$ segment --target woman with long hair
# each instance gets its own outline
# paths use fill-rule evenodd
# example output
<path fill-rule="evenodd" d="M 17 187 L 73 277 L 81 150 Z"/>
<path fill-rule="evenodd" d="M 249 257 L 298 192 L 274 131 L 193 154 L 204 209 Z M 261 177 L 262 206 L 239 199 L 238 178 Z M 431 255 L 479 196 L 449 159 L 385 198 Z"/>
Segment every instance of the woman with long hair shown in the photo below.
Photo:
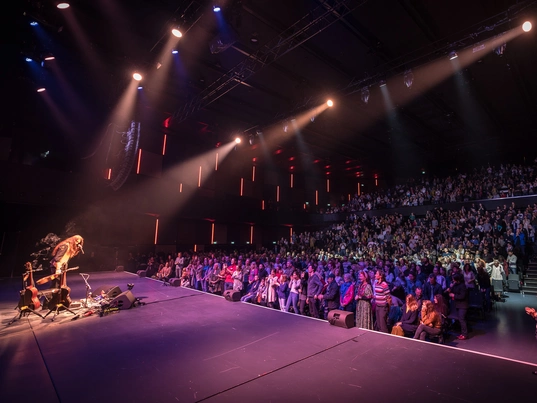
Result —
<path fill-rule="evenodd" d="M 440 335 L 442 331 L 442 322 L 441 317 L 436 311 L 433 303 L 426 299 L 423 303 L 421 315 L 421 322 L 415 332 L 414 339 L 426 340 L 427 335 L 434 336 Z"/>
<path fill-rule="evenodd" d="M 300 314 L 304 316 L 304 315 L 306 315 L 307 287 L 308 289 L 309 274 L 307 271 L 303 271 L 301 274 L 299 290 L 299 306 Z"/>
<path fill-rule="evenodd" d="M 447 317 L 448 313 L 448 307 L 442 294 L 435 294 L 434 299 L 433 303 L 436 311 L 437 312 L 441 315 L 441 319 Z"/>
<path fill-rule="evenodd" d="M 357 290 L 355 300 L 357 301 L 356 306 L 356 326 L 362 328 L 372 330 L 373 328 L 372 311 L 371 302 L 373 297 L 373 293 L 369 276 L 364 270 L 360 270 L 358 274 L 358 279 L 356 289 Z"/>
<path fill-rule="evenodd" d="M 415 334 L 415 332 L 418 327 L 418 304 L 415 298 L 412 294 L 408 294 L 405 299 L 405 303 L 402 308 L 402 315 L 400 321 L 395 324 L 394 328 L 400 327 L 404 335 L 405 334 Z M 392 330 L 392 334 L 395 334 L 393 329 Z"/>
<path fill-rule="evenodd" d="M 467 289 L 471 290 L 475 288 L 476 278 L 474 273 L 469 263 L 465 263 L 463 267 L 463 275 L 465 284 Z"/>

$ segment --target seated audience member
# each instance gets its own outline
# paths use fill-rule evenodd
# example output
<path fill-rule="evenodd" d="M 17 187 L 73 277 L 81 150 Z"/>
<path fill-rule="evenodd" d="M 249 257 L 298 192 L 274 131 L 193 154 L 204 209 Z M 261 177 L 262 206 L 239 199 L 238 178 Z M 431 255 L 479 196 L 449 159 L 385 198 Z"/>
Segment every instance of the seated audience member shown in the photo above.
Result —
<path fill-rule="evenodd" d="M 249 283 L 245 294 L 241 299 L 242 302 L 255 302 L 255 301 L 260 284 L 259 276 L 256 274 L 251 282 Z"/>
<path fill-rule="evenodd" d="M 170 266 L 169 262 L 166 262 L 163 266 L 158 272 L 157 275 L 157 279 L 158 279 L 165 282 L 169 280 L 172 270 L 171 266 Z"/>
<path fill-rule="evenodd" d="M 267 278 L 262 278 L 261 280 L 260 278 L 260 283 L 257 291 L 257 295 L 255 300 L 257 304 L 264 306 L 267 306 Z"/>
<path fill-rule="evenodd" d="M 402 335 L 409 334 L 414 335 L 418 326 L 418 305 L 414 296 L 409 293 L 406 297 L 406 301 L 402 308 L 402 315 L 400 321 L 396 323 L 392 329 L 392 334 Z"/>
<path fill-rule="evenodd" d="M 242 292 L 243 288 L 243 274 L 240 265 L 236 265 L 232 274 L 233 286 L 233 291 L 237 291 Z"/>
<path fill-rule="evenodd" d="M 434 304 L 429 300 L 425 300 L 422 308 L 420 325 L 417 328 L 414 337 L 414 339 L 426 340 L 427 335 L 434 336 L 440 335 L 442 331 L 442 321 L 440 315 L 436 312 L 434 308 Z"/>
<path fill-rule="evenodd" d="M 434 301 L 434 296 L 438 294 L 441 294 L 443 291 L 442 287 L 436 281 L 436 275 L 433 273 L 431 273 L 428 278 L 428 280 L 423 286 L 423 292 L 424 298 L 432 302 Z"/>

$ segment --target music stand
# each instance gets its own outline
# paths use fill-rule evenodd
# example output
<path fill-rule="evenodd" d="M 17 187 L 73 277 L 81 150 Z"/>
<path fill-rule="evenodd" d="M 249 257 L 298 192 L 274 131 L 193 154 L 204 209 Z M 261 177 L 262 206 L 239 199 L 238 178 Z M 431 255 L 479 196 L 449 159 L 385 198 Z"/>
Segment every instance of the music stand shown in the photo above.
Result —
<path fill-rule="evenodd" d="M 90 294 L 91 287 L 88 282 L 87 280 L 89 279 L 90 275 L 85 273 L 79 273 L 83 279 L 85 283 L 86 287 L 86 295 L 84 304 L 84 308 L 88 308 L 88 298 L 91 293 Z"/>

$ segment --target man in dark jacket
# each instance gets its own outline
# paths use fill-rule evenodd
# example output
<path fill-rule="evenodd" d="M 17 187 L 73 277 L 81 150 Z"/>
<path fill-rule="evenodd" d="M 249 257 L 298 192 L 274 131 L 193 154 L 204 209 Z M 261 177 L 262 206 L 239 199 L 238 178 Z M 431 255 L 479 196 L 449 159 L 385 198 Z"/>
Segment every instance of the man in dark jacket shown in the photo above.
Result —
<path fill-rule="evenodd" d="M 458 337 L 459 340 L 466 340 L 468 337 L 468 332 L 466 320 L 466 313 L 468 309 L 468 294 L 466 286 L 462 274 L 458 273 L 453 276 L 453 281 L 448 289 L 446 290 L 453 302 L 457 317 L 459 321 L 461 329 L 461 333 Z"/>
<path fill-rule="evenodd" d="M 324 317 L 327 320 L 328 314 L 331 310 L 338 309 L 340 296 L 339 291 L 339 287 L 335 281 L 335 277 L 334 273 L 330 273 L 327 279 L 327 284 L 325 292 L 318 297 L 322 302 L 324 299 L 325 305 L 324 303 L 325 308 Z"/>
<path fill-rule="evenodd" d="M 424 298 L 431 301 L 432 302 L 434 302 L 434 296 L 438 294 L 442 294 L 443 292 L 442 287 L 441 285 L 437 283 L 435 274 L 431 273 L 428 278 L 428 281 L 424 284 L 423 288 L 423 292 Z"/>
<path fill-rule="evenodd" d="M 315 318 L 319 318 L 319 296 L 321 293 L 323 285 L 318 275 L 311 264 L 308 268 L 308 275 L 309 273 L 307 292 L 307 297 L 306 301 L 309 307 L 310 312 L 311 316 Z"/>

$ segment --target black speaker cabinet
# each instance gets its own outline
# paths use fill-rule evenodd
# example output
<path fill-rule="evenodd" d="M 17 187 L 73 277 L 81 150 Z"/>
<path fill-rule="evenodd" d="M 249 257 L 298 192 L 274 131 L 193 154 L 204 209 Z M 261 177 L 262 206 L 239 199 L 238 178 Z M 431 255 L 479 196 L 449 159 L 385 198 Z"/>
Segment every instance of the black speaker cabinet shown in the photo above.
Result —
<path fill-rule="evenodd" d="M 328 313 L 328 322 L 332 325 L 344 328 L 351 328 L 355 326 L 354 313 L 346 311 L 338 310 L 333 310 Z"/>
<path fill-rule="evenodd" d="M 240 301 L 241 296 L 240 291 L 228 290 L 226 291 L 225 291 L 223 295 L 226 300 L 232 302 L 236 302 Z"/>
<path fill-rule="evenodd" d="M 175 287 L 179 287 L 181 284 L 181 279 L 179 278 L 170 278 L 168 282 L 169 282 L 169 284 Z"/>
<path fill-rule="evenodd" d="M 113 307 L 117 306 L 120 310 L 123 310 L 131 308 L 135 301 L 136 300 L 134 296 L 130 290 L 129 290 L 120 294 L 116 297 L 110 302 L 110 306 Z"/>
<path fill-rule="evenodd" d="M 107 298 L 112 299 L 118 296 L 122 292 L 119 286 L 105 285 L 98 287 L 92 291 L 94 297 L 100 296 L 103 290 Z"/>

